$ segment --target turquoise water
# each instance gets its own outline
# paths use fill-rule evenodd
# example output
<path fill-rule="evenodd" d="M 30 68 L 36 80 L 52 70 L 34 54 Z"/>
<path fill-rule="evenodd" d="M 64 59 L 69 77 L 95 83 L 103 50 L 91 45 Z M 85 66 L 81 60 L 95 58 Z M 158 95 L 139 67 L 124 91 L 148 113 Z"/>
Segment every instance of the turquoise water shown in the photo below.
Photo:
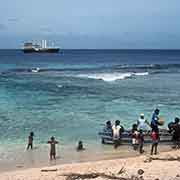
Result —
<path fill-rule="evenodd" d="M 26 144 L 28 135 L 30 131 L 34 131 L 35 135 L 35 143 L 39 146 L 43 145 L 51 136 L 55 136 L 61 142 L 62 146 L 75 145 L 78 140 L 82 140 L 87 144 L 95 147 L 100 143 L 98 132 L 102 127 L 106 120 L 113 120 L 119 119 L 126 128 L 130 128 L 132 124 L 138 119 L 140 113 L 144 113 L 147 119 L 150 120 L 152 113 L 155 108 L 159 108 L 161 112 L 161 116 L 166 120 L 166 124 L 180 114 L 180 80 L 180 51 L 155 51 L 133 50 L 127 51 L 119 50 L 65 50 L 61 53 L 57 54 L 24 54 L 19 51 L 13 50 L 2 50 L 0 53 L 0 140 L 4 150 L 13 152 L 13 149 L 24 148 Z"/>

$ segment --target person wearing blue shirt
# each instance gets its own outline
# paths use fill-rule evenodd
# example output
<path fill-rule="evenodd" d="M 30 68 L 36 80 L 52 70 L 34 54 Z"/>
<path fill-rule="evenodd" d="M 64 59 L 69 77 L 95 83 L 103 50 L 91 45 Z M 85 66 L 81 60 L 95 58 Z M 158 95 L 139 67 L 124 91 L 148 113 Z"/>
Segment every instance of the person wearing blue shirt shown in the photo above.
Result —
<path fill-rule="evenodd" d="M 155 131 L 157 134 L 159 131 L 159 127 L 158 129 L 159 122 L 158 124 L 159 117 L 158 117 L 160 110 L 159 109 L 155 109 L 155 110 L 152 116 L 151 125 L 152 131 Z"/>

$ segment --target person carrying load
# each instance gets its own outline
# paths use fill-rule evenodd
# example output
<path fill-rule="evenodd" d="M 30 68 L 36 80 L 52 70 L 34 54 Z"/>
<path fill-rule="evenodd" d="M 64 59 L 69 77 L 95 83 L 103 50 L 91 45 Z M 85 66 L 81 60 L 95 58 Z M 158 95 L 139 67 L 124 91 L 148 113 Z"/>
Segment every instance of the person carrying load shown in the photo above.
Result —
<path fill-rule="evenodd" d="M 159 121 L 158 123 L 159 117 L 159 115 L 158 117 L 160 110 L 159 109 L 155 109 L 155 110 L 152 116 L 151 125 L 152 131 L 159 133 L 159 127 L 158 129 Z"/>
<path fill-rule="evenodd" d="M 160 141 L 159 132 L 159 126 L 162 126 L 164 124 L 164 120 L 158 116 L 160 115 L 159 114 L 160 110 L 159 109 L 155 109 L 155 110 L 152 116 L 151 124 L 152 132 L 156 132 L 158 138 Z"/>
<path fill-rule="evenodd" d="M 114 143 L 114 147 L 115 149 L 119 146 L 121 138 L 121 134 L 125 131 L 124 130 L 123 126 L 120 125 L 120 121 L 118 120 L 116 120 L 115 123 L 116 124 L 112 126 L 113 139 Z"/>

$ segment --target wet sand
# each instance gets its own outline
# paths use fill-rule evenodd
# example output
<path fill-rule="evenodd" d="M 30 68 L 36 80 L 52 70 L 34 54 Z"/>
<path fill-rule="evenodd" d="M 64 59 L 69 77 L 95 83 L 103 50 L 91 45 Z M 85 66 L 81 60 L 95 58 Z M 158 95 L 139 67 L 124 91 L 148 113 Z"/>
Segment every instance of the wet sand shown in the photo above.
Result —
<path fill-rule="evenodd" d="M 104 179 L 115 179 L 128 180 L 132 179 L 137 180 L 141 179 L 152 180 L 152 179 L 167 180 L 173 179 L 176 180 L 180 179 L 180 150 L 172 150 L 174 151 L 164 152 L 159 154 L 155 156 L 143 155 L 135 157 L 125 158 L 122 159 L 104 160 L 93 162 L 87 162 L 70 164 L 39 168 L 33 168 L 25 170 L 21 170 L 9 172 L 5 172 L 0 174 L 0 179 L 5 180 L 63 180 L 67 179 L 71 180 L 76 179 L 95 179 L 99 180 Z M 142 172 L 142 175 L 139 175 L 138 172 Z M 137 170 L 141 169 L 141 171 Z"/>
<path fill-rule="evenodd" d="M 95 146 L 86 146 L 86 150 L 85 151 L 77 152 L 74 146 L 70 146 L 66 147 L 57 146 L 57 160 L 55 161 L 50 161 L 49 158 L 49 146 L 40 146 L 36 148 L 33 150 L 27 150 L 29 151 L 24 150 L 21 152 L 14 152 L 13 156 L 6 159 L 4 159 L 0 160 L 0 172 L 12 171 L 28 169 L 29 168 L 37 168 L 47 166 L 49 167 L 57 165 L 70 164 L 78 163 L 83 162 L 91 162 L 103 160 L 117 159 L 121 159 L 140 156 L 139 152 L 138 151 L 134 151 L 131 146 L 123 145 L 124 146 L 119 146 L 118 149 L 114 149 L 112 145 L 104 145 L 98 144 Z M 162 143 L 159 147 L 159 151 L 161 152 L 170 151 L 172 146 L 168 145 L 162 145 Z M 148 155 L 150 151 L 150 146 L 152 145 L 145 145 L 144 149 L 145 151 L 145 155 Z"/>

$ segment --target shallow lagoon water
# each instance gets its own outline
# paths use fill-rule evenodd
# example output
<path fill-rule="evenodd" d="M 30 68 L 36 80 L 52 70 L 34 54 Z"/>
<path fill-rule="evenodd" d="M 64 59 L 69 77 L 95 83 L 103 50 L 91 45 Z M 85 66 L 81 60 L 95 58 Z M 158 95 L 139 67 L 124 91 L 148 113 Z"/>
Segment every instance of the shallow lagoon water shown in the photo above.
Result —
<path fill-rule="evenodd" d="M 99 131 L 106 120 L 113 120 L 120 119 L 125 128 L 130 128 L 132 124 L 138 119 L 140 113 L 144 113 L 147 119 L 150 120 L 153 110 L 158 107 L 161 111 L 161 115 L 166 121 L 165 127 L 174 117 L 179 116 L 180 108 L 179 106 L 180 102 L 180 80 L 180 51 L 166 51 L 154 50 L 149 51 L 141 50 L 64 50 L 60 53 L 56 54 L 24 54 L 17 50 L 0 50 L 0 57 L 0 142 L 1 146 L 0 151 L 2 161 L 12 159 L 25 148 L 29 132 L 34 130 L 35 136 L 35 142 L 42 151 L 48 152 L 48 146 L 44 145 L 51 136 L 55 136 L 60 142 L 60 147 L 67 149 L 71 152 L 76 144 L 78 140 L 83 140 L 88 147 L 94 150 L 99 149 L 103 153 L 98 135 Z"/>

